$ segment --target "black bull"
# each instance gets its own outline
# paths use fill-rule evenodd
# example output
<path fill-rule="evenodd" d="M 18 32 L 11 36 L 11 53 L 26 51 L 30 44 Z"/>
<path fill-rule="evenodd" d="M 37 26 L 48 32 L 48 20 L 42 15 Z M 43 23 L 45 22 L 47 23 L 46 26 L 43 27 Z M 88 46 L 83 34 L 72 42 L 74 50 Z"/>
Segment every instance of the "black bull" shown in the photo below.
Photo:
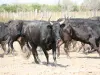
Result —
<path fill-rule="evenodd" d="M 92 50 L 87 53 L 90 53 L 96 51 L 99 53 L 100 56 L 99 42 L 100 44 L 100 22 L 96 20 L 84 19 L 66 19 L 64 23 L 65 24 L 65 28 L 64 26 L 62 33 L 63 33 L 63 38 L 62 36 L 64 43 L 65 41 L 65 46 L 66 48 L 66 43 L 67 45 L 69 41 L 70 43 L 71 39 L 73 39 L 77 41 L 81 41 L 81 42 L 89 44 L 91 46 Z M 68 52 L 67 49 L 65 49 L 66 51 L 67 52 Z"/>
<path fill-rule="evenodd" d="M 6 52 L 6 44 L 8 40 L 8 27 L 5 23 L 1 22 L 0 23 L 0 43 L 2 47 L 2 49 L 3 49 L 5 53 L 1 54 L 3 56 Z"/>
<path fill-rule="evenodd" d="M 20 43 L 22 47 L 22 42 L 24 46 L 24 43 L 22 41 L 24 38 L 25 42 L 29 42 L 32 47 L 32 53 L 34 57 L 36 63 L 40 63 L 39 62 L 38 54 L 36 50 L 37 46 L 40 46 L 42 48 L 47 60 L 47 65 L 49 62 L 47 50 L 53 49 L 52 50 L 54 62 L 56 62 L 56 48 L 60 41 L 61 40 L 59 35 L 60 27 L 59 23 L 57 22 L 53 22 L 51 23 L 47 21 L 41 21 L 37 20 L 33 21 L 29 21 L 15 20 L 16 21 L 12 20 L 14 21 L 10 21 L 8 22 L 9 28 L 9 35 L 11 36 L 11 40 L 13 40 L 9 43 L 9 47 L 10 45 L 13 49 L 13 45 L 12 45 L 15 40 L 19 37 L 23 37 L 22 38 L 20 42 Z"/>

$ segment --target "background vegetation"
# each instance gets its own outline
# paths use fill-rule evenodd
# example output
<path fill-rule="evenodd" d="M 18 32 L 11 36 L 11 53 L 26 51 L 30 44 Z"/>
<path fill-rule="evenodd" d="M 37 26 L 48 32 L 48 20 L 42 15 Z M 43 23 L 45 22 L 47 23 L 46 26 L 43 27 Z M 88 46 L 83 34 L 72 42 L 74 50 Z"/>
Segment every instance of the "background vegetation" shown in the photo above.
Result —
<path fill-rule="evenodd" d="M 16 20 L 14 19 L 28 20 L 32 20 L 36 19 L 39 20 L 43 19 L 44 20 L 48 20 L 49 17 L 50 19 L 50 15 L 51 17 L 52 15 L 51 20 L 57 20 L 59 18 L 64 17 L 65 14 L 67 16 L 65 17 L 81 18 L 87 18 L 95 16 L 100 16 L 100 0 L 84 0 L 82 4 L 75 4 L 77 3 L 70 1 L 72 0 L 59 0 L 58 3 L 59 4 L 53 5 L 49 5 L 41 4 L 43 5 L 37 4 L 4 4 L 0 5 L 0 21 L 5 21 L 5 22 L 12 19 L 13 21 L 13 19 Z"/>
<path fill-rule="evenodd" d="M 39 10 L 44 11 L 44 10 L 49 11 L 61 11 L 61 6 L 57 5 L 47 5 L 33 4 L 16 4 L 12 5 L 2 4 L 4 5 L 0 5 L 0 12 L 5 12 L 3 11 L 11 12 L 24 11 L 34 11 L 36 8 L 39 12 Z"/>
<path fill-rule="evenodd" d="M 56 5 L 47 5 L 33 4 L 14 4 L 8 5 L 10 4 L 4 4 L 0 5 L 0 12 L 5 12 L 3 11 L 7 12 L 11 12 L 26 11 L 34 11 L 36 9 L 39 11 L 52 11 L 56 12 L 68 10 L 66 11 L 86 11 L 90 10 L 88 11 L 96 10 L 100 10 L 100 0 L 84 0 L 82 4 L 78 5 L 79 4 L 74 3 L 70 0 L 59 0 L 58 4 Z"/>

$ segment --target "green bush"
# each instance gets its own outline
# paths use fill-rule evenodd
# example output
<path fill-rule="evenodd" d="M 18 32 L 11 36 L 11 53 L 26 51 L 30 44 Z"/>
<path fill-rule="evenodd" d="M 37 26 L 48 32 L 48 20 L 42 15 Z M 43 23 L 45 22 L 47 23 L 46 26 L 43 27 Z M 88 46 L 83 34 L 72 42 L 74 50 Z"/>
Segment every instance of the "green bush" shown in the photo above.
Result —
<path fill-rule="evenodd" d="M 36 9 L 39 11 L 39 10 L 44 11 L 51 11 L 58 12 L 62 10 L 62 7 L 59 5 L 47 5 L 33 4 L 20 4 L 10 5 L 2 4 L 4 5 L 0 5 L 0 12 L 7 11 L 7 12 L 11 12 L 24 11 L 32 11 Z M 74 11 L 79 11 L 79 6 L 75 5 L 72 5 L 72 6 L 71 10 Z"/>
<path fill-rule="evenodd" d="M 79 11 L 79 6 L 75 5 L 72 6 L 72 11 Z"/>

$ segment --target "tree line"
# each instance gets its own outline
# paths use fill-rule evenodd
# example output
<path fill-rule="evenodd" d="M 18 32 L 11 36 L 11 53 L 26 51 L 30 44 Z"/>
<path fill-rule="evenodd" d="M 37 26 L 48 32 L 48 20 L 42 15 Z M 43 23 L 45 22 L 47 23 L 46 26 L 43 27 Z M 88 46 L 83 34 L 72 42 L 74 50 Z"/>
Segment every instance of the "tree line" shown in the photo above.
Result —
<path fill-rule="evenodd" d="M 8 12 L 13 12 L 26 11 L 26 12 L 29 11 L 34 11 L 36 9 L 39 11 L 52 11 L 56 12 L 65 11 L 89 11 L 96 10 L 100 10 L 100 0 L 84 0 L 82 4 L 79 5 L 74 2 L 73 2 L 70 0 L 59 0 L 58 4 L 56 5 L 52 5 L 38 4 L 9 4 L 11 5 L 7 4 L 4 4 L 0 5 L 0 12 L 5 12 L 3 11 Z"/>

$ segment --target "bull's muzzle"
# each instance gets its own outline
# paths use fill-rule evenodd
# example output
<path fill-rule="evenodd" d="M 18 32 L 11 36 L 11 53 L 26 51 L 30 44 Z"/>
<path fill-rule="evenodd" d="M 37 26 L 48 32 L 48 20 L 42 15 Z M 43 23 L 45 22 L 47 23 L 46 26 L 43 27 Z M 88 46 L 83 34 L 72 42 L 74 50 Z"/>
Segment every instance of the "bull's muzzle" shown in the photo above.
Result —
<path fill-rule="evenodd" d="M 60 39 L 58 39 L 56 45 L 57 43 L 57 47 L 61 46 L 63 43 L 64 42 Z"/>
<path fill-rule="evenodd" d="M 20 43 L 21 41 L 22 37 L 20 37 L 17 39 Z"/>

